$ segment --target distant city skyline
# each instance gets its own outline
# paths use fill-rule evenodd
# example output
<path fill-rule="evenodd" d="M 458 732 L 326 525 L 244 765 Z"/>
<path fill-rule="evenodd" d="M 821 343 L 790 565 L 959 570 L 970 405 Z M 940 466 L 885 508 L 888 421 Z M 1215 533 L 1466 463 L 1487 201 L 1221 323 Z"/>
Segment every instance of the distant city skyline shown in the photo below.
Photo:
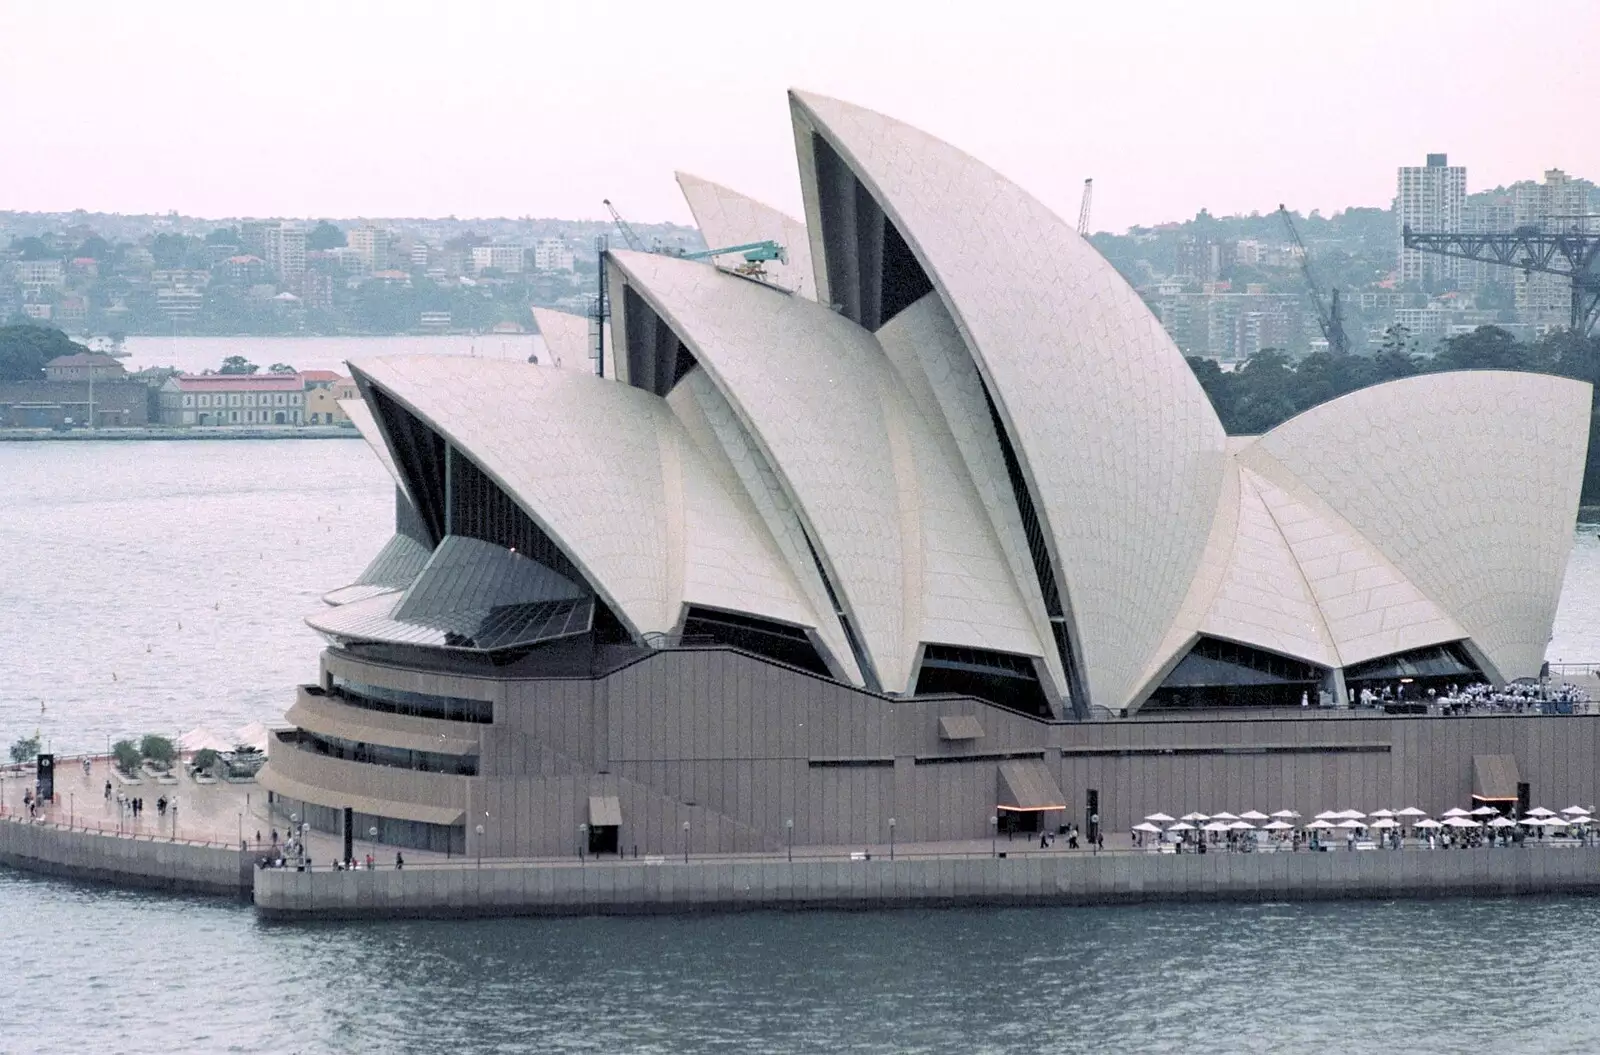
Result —
<path fill-rule="evenodd" d="M 1390 204 L 1396 167 L 1438 152 L 1469 168 L 1471 192 L 1560 168 L 1578 175 L 1600 174 L 1600 142 L 1575 130 L 1573 107 L 1600 96 L 1600 78 L 1584 52 L 1600 27 L 1600 5 L 1564 0 L 1541 4 L 1538 19 L 1516 19 L 1489 5 L 1346 3 L 1334 13 L 1265 3 L 1140 5 L 1135 11 L 1045 7 L 975 20 L 964 6 L 813 2 L 802 8 L 617 3 L 579 10 L 531 5 L 386 6 L 379 17 L 341 6 L 169 3 L 132 12 L 0 5 L 0 123 L 8 129 L 8 164 L 0 174 L 0 209 L 238 216 L 543 216 L 602 220 L 605 196 L 636 222 L 689 222 L 672 172 L 693 171 L 800 215 L 784 89 L 801 86 L 894 114 L 955 143 L 1015 178 L 1063 216 L 1075 216 L 1083 178 L 1096 178 L 1093 228 L 1114 231 L 1211 213 L 1269 212 L 1281 200 L 1300 212 Z"/>

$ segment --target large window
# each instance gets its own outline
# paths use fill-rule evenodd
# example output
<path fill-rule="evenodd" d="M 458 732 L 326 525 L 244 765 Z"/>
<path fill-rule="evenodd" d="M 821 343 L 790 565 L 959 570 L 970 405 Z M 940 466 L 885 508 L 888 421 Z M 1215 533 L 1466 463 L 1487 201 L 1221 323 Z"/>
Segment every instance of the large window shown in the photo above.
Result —
<path fill-rule="evenodd" d="M 332 696 L 349 705 L 373 710 L 410 716 L 466 722 L 489 723 L 493 721 L 493 701 L 421 693 L 368 684 L 334 676 Z"/>
<path fill-rule="evenodd" d="M 1315 665 L 1244 645 L 1215 638 L 1201 638 L 1144 705 L 1143 711 L 1255 707 L 1298 707 L 1303 701 L 1316 703 L 1324 671 Z"/>
<path fill-rule="evenodd" d="M 683 631 L 685 643 L 691 643 L 691 639 L 725 644 L 824 676 L 831 676 L 805 631 L 797 628 L 749 616 L 696 607 L 690 609 L 686 615 Z"/>
<path fill-rule="evenodd" d="M 1042 717 L 1051 716 L 1048 700 L 1038 679 L 1034 661 L 1029 657 L 986 650 L 927 643 L 916 686 L 917 695 L 948 693 L 972 696 L 1021 713 Z"/>
<path fill-rule="evenodd" d="M 477 756 L 413 750 L 350 740 L 301 730 L 296 740 L 302 749 L 341 760 L 425 772 L 472 776 L 478 775 L 478 761 Z"/>
<path fill-rule="evenodd" d="M 360 857 L 363 843 L 369 846 L 375 840 L 371 830 L 377 829 L 376 842 L 387 846 L 449 854 L 465 854 L 465 826 L 435 824 L 354 812 L 352 816 L 353 845 Z M 281 797 L 275 799 L 274 808 L 280 817 L 298 816 L 314 830 L 337 836 L 343 833 L 341 809 Z"/>

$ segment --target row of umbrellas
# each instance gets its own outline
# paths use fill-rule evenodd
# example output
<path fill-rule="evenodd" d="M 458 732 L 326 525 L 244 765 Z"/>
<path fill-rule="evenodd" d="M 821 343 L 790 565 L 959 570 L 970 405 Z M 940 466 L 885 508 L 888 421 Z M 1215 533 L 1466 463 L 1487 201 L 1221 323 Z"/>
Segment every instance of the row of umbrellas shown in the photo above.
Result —
<path fill-rule="evenodd" d="M 1518 826 L 1555 828 L 1596 822 L 1592 809 L 1574 805 L 1557 812 L 1543 807 L 1534 807 L 1519 821 L 1504 816 L 1494 807 L 1480 806 L 1470 811 L 1456 807 L 1444 812 L 1442 821 L 1433 819 L 1416 806 L 1395 811 L 1381 809 L 1368 814 L 1353 809 L 1319 812 L 1312 821 L 1304 826 L 1308 829 L 1393 829 L 1403 825 L 1423 829 L 1483 827 L 1474 817 L 1491 817 L 1486 826 L 1498 829 Z M 1269 815 L 1253 810 L 1236 815 L 1226 812 L 1211 815 L 1192 811 L 1178 819 L 1163 813 L 1149 814 L 1142 823 L 1133 826 L 1133 830 L 1148 833 L 1196 831 L 1219 832 L 1253 830 L 1284 831 L 1296 828 L 1302 814 L 1285 808 Z"/>

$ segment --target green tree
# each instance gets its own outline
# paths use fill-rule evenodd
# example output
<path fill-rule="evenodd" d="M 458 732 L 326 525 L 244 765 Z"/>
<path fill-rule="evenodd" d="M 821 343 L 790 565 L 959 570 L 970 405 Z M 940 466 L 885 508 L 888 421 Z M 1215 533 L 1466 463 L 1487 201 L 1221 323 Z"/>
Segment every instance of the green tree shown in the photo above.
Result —
<path fill-rule="evenodd" d="M 186 267 L 192 240 L 183 235 L 164 232 L 156 235 L 149 247 L 157 269 L 176 269 Z"/>
<path fill-rule="evenodd" d="M 40 737 L 36 733 L 35 736 L 18 738 L 10 747 L 10 758 L 13 763 L 20 764 L 30 762 L 38 755 L 41 744 Z"/>
<path fill-rule="evenodd" d="M 175 745 L 171 739 L 157 734 L 145 734 L 140 741 L 139 752 L 142 758 L 163 768 L 170 767 L 177 757 Z"/>
<path fill-rule="evenodd" d="M 22 261 L 35 261 L 55 258 L 60 255 L 55 252 L 40 237 L 30 236 L 13 240 L 10 246 L 10 251 L 18 254 Z"/>
<path fill-rule="evenodd" d="M 138 746 L 128 739 L 122 739 L 112 745 L 112 756 L 117 769 L 126 775 L 131 775 L 138 769 L 142 759 Z"/>
<path fill-rule="evenodd" d="M 347 246 L 347 239 L 343 231 L 335 225 L 323 219 L 306 235 L 306 250 L 320 251 Z"/>
<path fill-rule="evenodd" d="M 0 381 L 44 380 L 43 366 L 49 361 L 60 356 L 89 351 L 87 347 L 71 340 L 61 331 L 51 327 L 31 324 L 0 326 Z"/>
<path fill-rule="evenodd" d="M 206 235 L 205 240 L 206 245 L 222 245 L 235 246 L 239 245 L 240 239 L 239 232 L 237 227 L 230 226 L 222 228 L 216 228 Z"/>
<path fill-rule="evenodd" d="M 284 375 L 297 373 L 296 368 L 289 364 L 279 362 L 271 365 L 268 369 L 268 373 Z"/>
<path fill-rule="evenodd" d="M 103 238 L 98 235 L 91 235 L 82 242 L 73 253 L 74 258 L 91 258 L 101 262 L 109 257 L 111 250 L 110 244 Z"/>
<path fill-rule="evenodd" d="M 251 375 L 259 372 L 259 367 L 242 356 L 234 355 L 224 359 L 218 373 L 228 375 Z"/>
<path fill-rule="evenodd" d="M 205 748 L 197 751 L 192 760 L 193 769 L 198 773 L 207 773 L 213 770 L 220 760 L 220 755 L 215 749 Z"/>

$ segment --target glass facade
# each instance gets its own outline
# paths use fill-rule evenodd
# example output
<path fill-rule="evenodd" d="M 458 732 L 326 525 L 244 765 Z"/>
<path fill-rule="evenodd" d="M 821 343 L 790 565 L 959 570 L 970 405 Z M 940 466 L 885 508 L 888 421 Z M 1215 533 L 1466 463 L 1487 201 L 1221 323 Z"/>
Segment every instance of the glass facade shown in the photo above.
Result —
<path fill-rule="evenodd" d="M 393 747 L 362 742 L 302 730 L 297 733 L 297 742 L 301 749 L 341 760 L 419 771 L 467 776 L 475 776 L 478 772 L 478 758 L 473 755 L 458 755 Z"/>
<path fill-rule="evenodd" d="M 379 711 L 410 716 L 465 722 L 489 723 L 493 721 L 493 701 L 427 694 L 378 686 L 334 676 L 332 696 L 349 705 Z"/>
<path fill-rule="evenodd" d="M 691 638 L 725 644 L 824 676 L 832 676 L 803 629 L 752 617 L 692 606 L 686 614 L 683 631 L 686 644 Z"/>
<path fill-rule="evenodd" d="M 1231 641 L 1202 637 L 1143 706 L 1143 711 L 1264 707 L 1299 707 L 1304 696 L 1309 703 L 1318 703 L 1321 682 L 1326 672 L 1317 666 Z"/>
<path fill-rule="evenodd" d="M 363 842 L 370 846 L 374 839 L 370 831 L 377 829 L 376 841 L 388 847 L 465 855 L 465 826 L 433 824 L 356 812 L 352 816 L 352 831 L 357 857 L 364 856 Z M 316 831 L 342 837 L 342 809 L 279 797 L 274 800 L 274 811 L 282 817 L 298 816 Z"/>
<path fill-rule="evenodd" d="M 1029 657 L 986 650 L 927 643 L 916 685 L 917 695 L 945 693 L 973 696 L 1020 713 L 1041 717 L 1051 717 L 1047 696 L 1039 682 L 1034 661 Z"/>

